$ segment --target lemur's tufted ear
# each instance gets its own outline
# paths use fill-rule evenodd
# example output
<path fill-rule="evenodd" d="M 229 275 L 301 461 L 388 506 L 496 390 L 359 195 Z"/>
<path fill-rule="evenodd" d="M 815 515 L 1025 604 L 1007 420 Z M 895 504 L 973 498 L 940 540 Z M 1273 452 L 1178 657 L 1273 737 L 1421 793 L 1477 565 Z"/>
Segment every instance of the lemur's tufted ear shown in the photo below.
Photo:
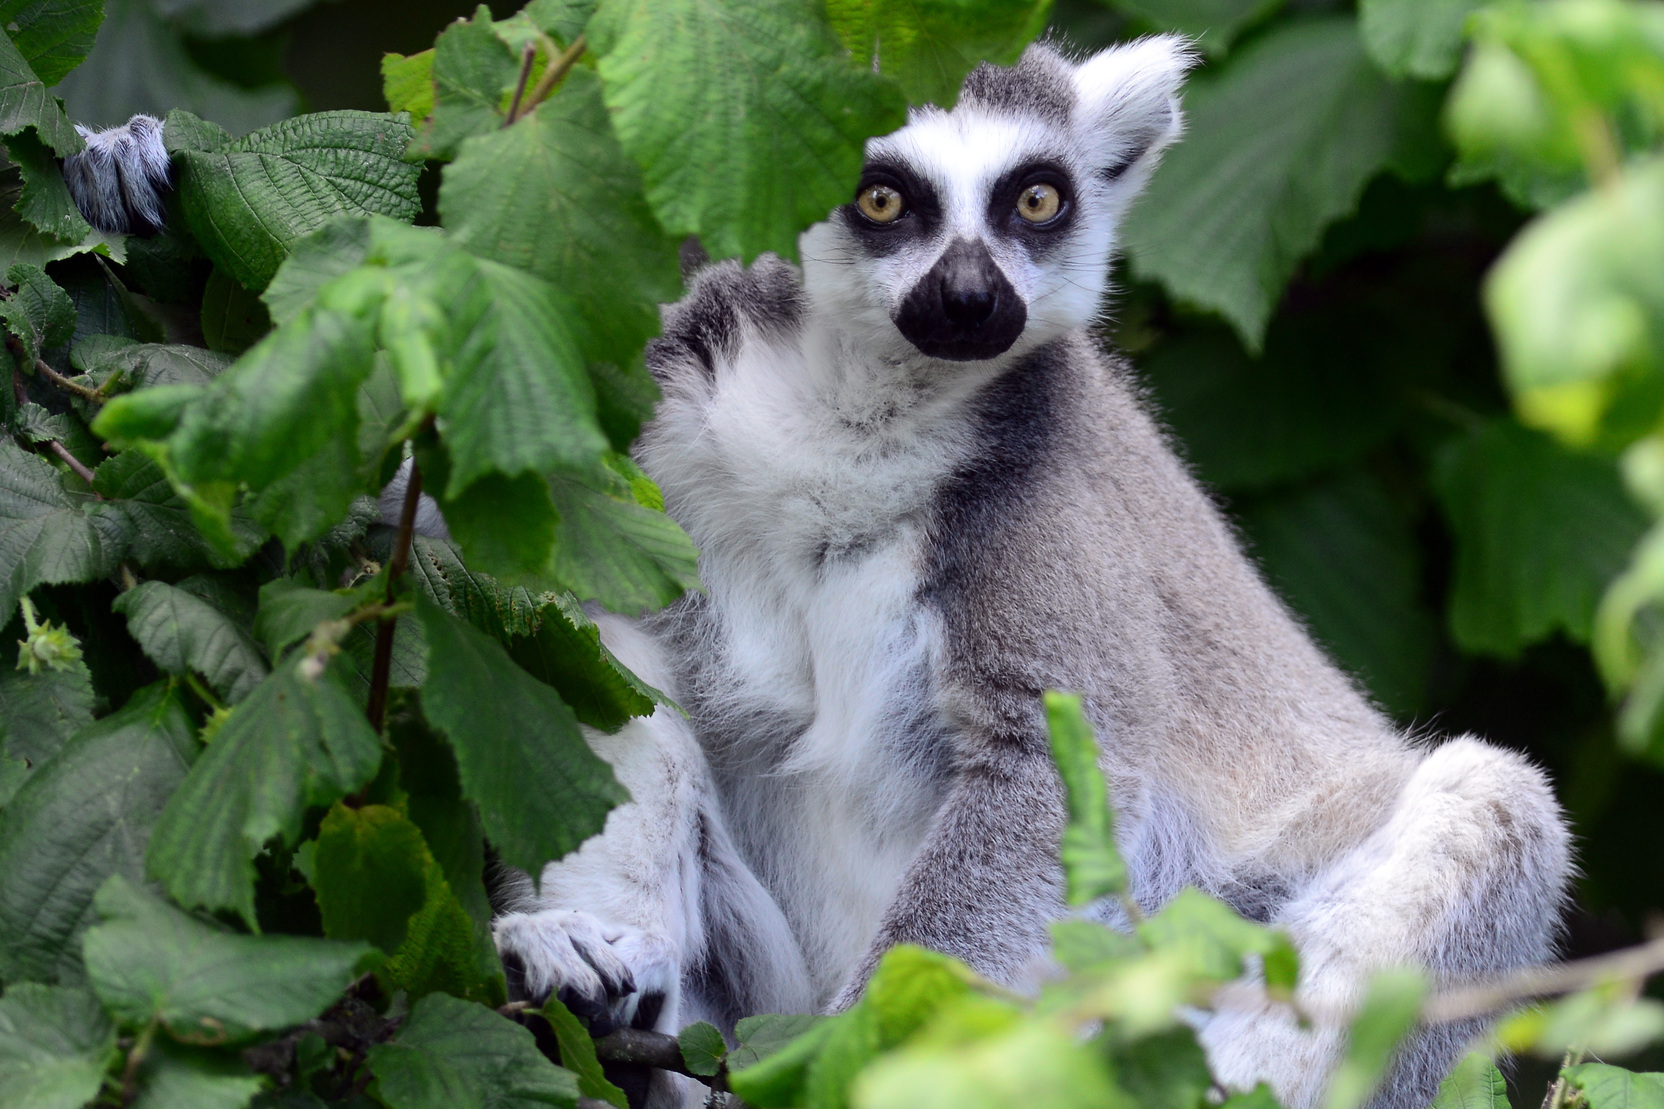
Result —
<path fill-rule="evenodd" d="M 1177 93 L 1186 73 L 1198 60 L 1187 39 L 1174 35 L 1150 36 L 1100 52 L 1077 65 L 1075 72 L 1077 103 L 1073 119 L 1083 146 L 1092 153 L 1098 173 L 1108 181 L 1146 177 L 1162 149 L 1179 137 L 1183 122 Z"/>

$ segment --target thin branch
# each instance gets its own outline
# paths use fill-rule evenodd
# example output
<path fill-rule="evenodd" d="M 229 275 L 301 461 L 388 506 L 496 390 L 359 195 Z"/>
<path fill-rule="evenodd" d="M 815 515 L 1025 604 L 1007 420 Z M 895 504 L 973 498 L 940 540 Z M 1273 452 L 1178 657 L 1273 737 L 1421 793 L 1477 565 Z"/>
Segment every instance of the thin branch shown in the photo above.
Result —
<path fill-rule="evenodd" d="M 94 472 L 77 458 L 57 439 L 49 439 L 45 441 L 48 446 L 73 472 L 90 486 L 94 480 Z M 99 501 L 105 499 L 94 490 L 93 494 Z"/>
<path fill-rule="evenodd" d="M 510 126 L 519 116 L 522 101 L 537 51 L 537 43 L 529 40 L 523 48 L 520 68 L 517 81 L 504 126 Z"/>
<path fill-rule="evenodd" d="M 710 1086 L 716 1086 L 717 1078 L 693 1073 L 687 1068 L 678 1039 L 667 1034 L 648 1030 L 623 1028 L 595 1040 L 597 1058 L 609 1062 L 643 1065 L 684 1075 Z"/>
<path fill-rule="evenodd" d="M 138 1073 L 156 1033 L 158 1023 L 154 1020 L 142 1030 L 133 1046 L 129 1051 L 122 1073 L 122 1102 L 123 1106 L 131 1104 L 135 1097 Z"/>
<path fill-rule="evenodd" d="M 556 85 L 573 67 L 587 48 L 586 36 L 580 35 L 565 52 L 551 62 L 526 101 L 524 109 L 520 114 L 524 115 L 534 109 L 549 95 Z M 546 49 L 552 48 L 554 44 L 545 38 Z M 511 117 L 509 122 L 513 122 L 516 117 Z"/>
<path fill-rule="evenodd" d="M 70 380 L 57 372 L 43 360 L 36 358 L 35 370 L 57 387 L 100 405 L 104 403 L 105 398 L 99 391 Z"/>
<path fill-rule="evenodd" d="M 1423 1006 L 1422 1016 L 1429 1023 L 1445 1023 L 1493 1014 L 1518 1002 L 1570 993 L 1608 981 L 1640 980 L 1664 970 L 1664 936 L 1644 944 L 1604 955 L 1550 966 L 1525 968 L 1490 981 L 1440 993 L 1429 998 Z"/>
<path fill-rule="evenodd" d="M 421 470 L 412 460 L 399 526 L 388 568 L 386 604 L 392 607 L 396 602 L 396 586 L 407 567 L 414 536 L 414 529 L 422 483 Z M 367 712 L 370 724 L 379 734 L 384 720 L 390 675 L 393 643 L 396 626 L 396 615 L 383 615 L 378 625 Z"/>

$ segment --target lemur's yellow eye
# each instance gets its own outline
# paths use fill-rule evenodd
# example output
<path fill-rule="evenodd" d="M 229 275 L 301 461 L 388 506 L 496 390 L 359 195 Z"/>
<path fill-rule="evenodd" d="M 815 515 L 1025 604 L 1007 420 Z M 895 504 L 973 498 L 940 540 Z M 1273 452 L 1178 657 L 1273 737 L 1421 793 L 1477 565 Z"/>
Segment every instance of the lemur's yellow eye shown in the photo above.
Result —
<path fill-rule="evenodd" d="M 877 223 L 884 224 L 892 222 L 901 216 L 906 208 L 901 194 L 896 190 L 883 184 L 872 184 L 861 190 L 857 197 L 856 204 L 861 213 L 870 220 Z"/>
<path fill-rule="evenodd" d="M 1029 186 L 1022 191 L 1017 202 L 1017 212 L 1024 219 L 1033 223 L 1044 223 L 1055 217 L 1061 208 L 1061 198 L 1057 189 L 1050 184 L 1037 183 Z"/>

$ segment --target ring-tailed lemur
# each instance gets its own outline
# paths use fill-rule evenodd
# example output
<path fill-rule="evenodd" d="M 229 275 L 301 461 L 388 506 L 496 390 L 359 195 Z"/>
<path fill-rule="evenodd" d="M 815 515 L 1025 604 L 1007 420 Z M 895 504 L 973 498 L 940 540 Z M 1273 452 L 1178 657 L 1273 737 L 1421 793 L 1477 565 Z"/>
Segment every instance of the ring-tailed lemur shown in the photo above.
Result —
<path fill-rule="evenodd" d="M 589 738 L 635 797 L 575 854 L 512 882 L 494 934 L 517 988 L 534 997 L 554 990 L 594 1020 L 673 1030 L 690 1021 L 849 1005 L 886 948 L 910 941 L 958 956 L 994 980 L 1021 986 L 1039 971 L 1050 921 L 1064 915 L 1057 852 L 1063 816 L 1039 698 L 1048 687 L 1082 692 L 1099 737 L 1136 900 L 1153 910 L 1190 883 L 1292 933 L 1303 958 L 1298 997 L 1317 1013 L 1349 1008 L 1375 968 L 1409 962 L 1447 983 L 1547 957 L 1570 868 L 1568 832 L 1545 778 L 1518 756 L 1466 737 L 1423 748 L 1390 724 L 1314 645 L 1243 554 L 1230 528 L 1148 415 L 1126 367 L 1091 341 L 1120 218 L 1181 126 L 1176 92 L 1192 59 L 1181 41 L 1158 36 L 1072 63 L 1042 44 L 1010 68 L 976 68 L 952 111 L 918 109 L 901 131 L 872 141 L 855 199 L 801 237 L 802 271 L 772 257 L 704 268 L 648 352 L 664 396 L 636 453 L 699 548 L 705 590 L 640 623 L 600 616 L 609 647 L 683 706 Z M 1199 1031 L 1217 1078 L 1235 1088 L 1267 1079 L 1290 1109 L 1314 1106 L 1341 1047 L 1337 1027 L 1300 1028 L 1293 1013 L 1244 980 Z M 1401 1056 L 1377 1107 L 1426 1105 L 1472 1026 L 1424 1030 Z M 679 1078 L 657 1072 L 651 1104 L 698 1103 Z"/>

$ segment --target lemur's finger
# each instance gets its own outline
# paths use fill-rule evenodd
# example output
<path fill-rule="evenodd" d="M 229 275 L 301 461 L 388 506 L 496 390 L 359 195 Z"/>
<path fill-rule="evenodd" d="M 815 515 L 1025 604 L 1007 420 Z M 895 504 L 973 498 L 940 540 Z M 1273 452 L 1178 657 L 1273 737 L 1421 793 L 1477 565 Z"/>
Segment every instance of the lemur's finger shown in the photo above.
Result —
<path fill-rule="evenodd" d="M 72 198 L 86 220 L 102 232 L 144 235 L 156 234 L 164 227 L 166 211 L 165 197 L 172 185 L 170 160 L 162 139 L 162 121 L 148 115 L 135 115 L 125 125 L 96 132 L 77 126 L 87 148 L 63 160 L 63 174 Z"/>

